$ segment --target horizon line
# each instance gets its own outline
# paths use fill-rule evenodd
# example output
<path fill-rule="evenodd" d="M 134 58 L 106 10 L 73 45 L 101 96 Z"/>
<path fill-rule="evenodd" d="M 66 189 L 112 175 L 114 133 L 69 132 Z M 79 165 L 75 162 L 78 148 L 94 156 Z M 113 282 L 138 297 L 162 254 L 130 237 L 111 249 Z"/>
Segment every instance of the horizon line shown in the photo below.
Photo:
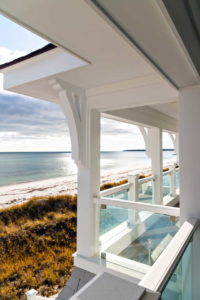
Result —
<path fill-rule="evenodd" d="M 59 150 L 57 151 L 47 151 L 44 150 L 40 151 L 0 151 L 0 153 L 72 153 L 72 151 Z M 146 151 L 146 149 L 126 149 L 122 150 L 103 150 L 99 152 L 129 152 L 134 151 L 132 152 L 137 151 Z M 173 151 L 176 149 L 170 148 L 164 148 L 161 150 L 166 151 Z"/>

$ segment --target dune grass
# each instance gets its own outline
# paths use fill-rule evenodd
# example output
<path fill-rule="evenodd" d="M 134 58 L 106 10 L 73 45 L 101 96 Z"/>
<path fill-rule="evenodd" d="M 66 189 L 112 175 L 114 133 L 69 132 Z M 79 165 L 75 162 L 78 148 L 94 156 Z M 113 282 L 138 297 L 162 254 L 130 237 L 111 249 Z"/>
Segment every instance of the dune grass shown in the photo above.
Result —
<path fill-rule="evenodd" d="M 31 288 L 37 289 L 41 295 L 47 296 L 55 294 L 63 287 L 71 272 L 73 265 L 72 255 L 76 250 L 76 196 L 63 196 L 51 197 L 40 199 L 32 199 L 24 204 L 8 208 L 0 211 L 0 299 L 10 299 L 14 300 L 22 299 L 26 299 L 25 292 Z"/>
<path fill-rule="evenodd" d="M 63 286 L 68 279 L 73 268 L 73 260 L 72 255 L 76 250 L 76 219 L 77 197 L 72 195 L 53 196 L 33 198 L 25 203 L 0 210 L 0 300 L 22 300 L 26 299 L 25 292 L 34 287 L 42 296 L 48 296 L 56 294 Z M 127 179 L 112 183 L 106 183 L 101 186 L 101 190 L 113 187 L 127 182 Z"/>

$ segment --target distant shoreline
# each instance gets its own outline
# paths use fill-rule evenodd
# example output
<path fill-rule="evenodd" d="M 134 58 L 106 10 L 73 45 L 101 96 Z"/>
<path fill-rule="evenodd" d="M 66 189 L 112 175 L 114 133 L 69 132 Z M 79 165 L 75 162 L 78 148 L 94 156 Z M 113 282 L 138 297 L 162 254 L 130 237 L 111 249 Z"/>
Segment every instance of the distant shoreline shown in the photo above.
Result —
<path fill-rule="evenodd" d="M 128 150 L 123 150 L 123 152 L 144 152 L 147 150 L 145 149 L 126 149 Z M 171 151 L 169 152 L 176 151 L 174 149 L 170 149 L 166 148 L 167 149 L 163 149 L 163 151 Z"/>
<path fill-rule="evenodd" d="M 73 153 L 70 151 L 0 151 L 0 154 L 7 154 L 12 153 L 10 154 L 25 153 L 35 153 L 33 154 L 39 153 L 37 154 L 46 153 Z M 101 153 L 116 152 L 125 152 L 129 151 L 134 152 L 144 152 L 147 150 L 145 149 L 125 149 L 123 150 L 109 150 L 101 151 Z M 175 151 L 175 149 L 165 148 L 164 147 L 163 151 Z"/>

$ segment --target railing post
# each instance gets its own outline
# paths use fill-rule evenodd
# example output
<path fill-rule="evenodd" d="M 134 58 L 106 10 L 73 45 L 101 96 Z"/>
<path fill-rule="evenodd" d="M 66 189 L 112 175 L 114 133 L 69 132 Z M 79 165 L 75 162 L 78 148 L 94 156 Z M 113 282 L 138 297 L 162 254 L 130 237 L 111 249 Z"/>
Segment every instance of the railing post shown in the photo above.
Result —
<path fill-rule="evenodd" d="M 159 204 L 163 204 L 163 185 L 162 156 L 162 130 L 159 128 L 151 127 L 149 130 L 150 148 L 151 158 L 151 162 L 152 174 L 157 177 L 156 178 L 154 189 L 154 195 L 155 195 L 154 199 L 154 203 Z"/>
<path fill-rule="evenodd" d="M 128 182 L 131 184 L 129 190 L 129 200 L 132 201 L 137 202 L 138 200 L 138 192 L 139 194 L 138 185 L 138 180 L 139 176 L 138 174 L 134 175 L 130 174 L 128 176 Z M 135 210 L 130 210 L 129 208 L 128 213 L 129 224 L 133 227 L 136 223 L 138 219 L 138 212 Z"/>
<path fill-rule="evenodd" d="M 173 197 L 177 196 L 176 195 L 176 173 L 175 164 L 169 169 L 171 169 L 170 180 L 170 195 Z"/>
<path fill-rule="evenodd" d="M 138 186 L 139 188 L 138 183 L 139 175 L 137 174 L 134 175 L 130 174 L 128 176 L 128 181 L 131 185 L 129 191 L 129 197 L 130 201 L 132 201 L 137 202 L 139 197 L 139 191 Z"/>
<path fill-rule="evenodd" d="M 36 299 L 35 295 L 36 296 L 38 292 L 34 289 L 29 290 L 27 293 L 26 291 L 27 300 L 35 300 Z"/>
<path fill-rule="evenodd" d="M 156 176 L 153 176 L 152 183 L 152 202 L 155 203 L 156 203 L 156 198 L 157 200 L 156 195 L 157 195 L 156 192 Z"/>

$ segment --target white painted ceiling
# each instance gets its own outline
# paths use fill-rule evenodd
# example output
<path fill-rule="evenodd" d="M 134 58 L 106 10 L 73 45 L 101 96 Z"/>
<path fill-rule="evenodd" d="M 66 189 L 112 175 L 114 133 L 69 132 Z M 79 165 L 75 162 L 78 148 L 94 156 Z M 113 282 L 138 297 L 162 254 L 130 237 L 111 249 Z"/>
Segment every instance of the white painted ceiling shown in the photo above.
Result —
<path fill-rule="evenodd" d="M 178 102 L 173 102 L 171 103 L 165 103 L 161 104 L 151 105 L 152 108 L 157 110 L 176 119 L 178 119 Z"/>

